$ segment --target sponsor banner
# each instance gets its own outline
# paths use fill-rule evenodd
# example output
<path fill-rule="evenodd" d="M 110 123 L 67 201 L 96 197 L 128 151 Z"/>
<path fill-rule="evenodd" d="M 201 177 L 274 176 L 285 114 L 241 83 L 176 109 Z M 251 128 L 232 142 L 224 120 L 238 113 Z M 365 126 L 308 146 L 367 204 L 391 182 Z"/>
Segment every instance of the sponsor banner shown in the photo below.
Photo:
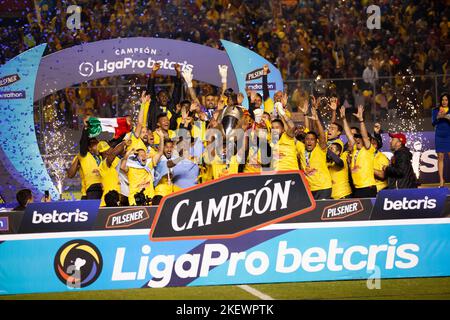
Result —
<path fill-rule="evenodd" d="M 20 78 L 18 74 L 11 74 L 13 75 L 8 75 L 0 78 L 0 87 L 2 87 L 7 86 L 16 82 L 20 80 Z"/>
<path fill-rule="evenodd" d="M 248 73 L 247 74 L 245 79 L 246 81 L 250 81 L 258 79 L 263 77 L 263 68 L 259 68 L 257 69 L 252 71 Z M 270 74 L 270 69 L 269 72 Z"/>
<path fill-rule="evenodd" d="M 246 85 L 246 89 L 249 90 L 261 91 L 263 90 L 262 83 L 247 83 Z M 276 85 L 275 83 L 271 82 L 272 83 L 268 83 L 268 87 L 269 91 L 273 91 L 277 90 Z"/>
<path fill-rule="evenodd" d="M 10 230 L 9 225 L 9 217 L 5 216 L 0 216 L 0 232 L 8 232 Z"/>
<path fill-rule="evenodd" d="M 175 63 L 180 64 L 182 70 L 192 70 L 194 79 L 221 87 L 221 81 L 217 65 L 228 65 L 228 86 L 236 90 L 238 89 L 236 77 L 239 71 L 234 68 L 234 72 L 229 58 L 226 52 L 206 46 L 189 42 L 169 39 L 146 37 L 125 38 L 111 39 L 88 43 L 64 49 L 42 58 L 36 81 L 35 101 L 43 98 L 51 93 L 82 82 L 101 78 L 129 74 L 149 74 L 155 63 L 161 63 L 159 74 L 175 76 Z"/>
<path fill-rule="evenodd" d="M 155 215 L 157 207 L 153 206 L 151 207 L 109 208 L 100 208 L 100 213 L 97 218 L 94 229 L 100 230 L 121 229 L 149 229 Z"/>
<path fill-rule="evenodd" d="M 40 234 L 17 235 L 0 235 L 0 294 L 16 294 L 25 293 L 160 287 L 222 285 L 238 284 L 367 279 L 375 273 L 381 278 L 436 277 L 450 276 L 450 218 L 380 222 L 375 225 L 371 221 L 338 223 L 328 222 L 317 224 L 293 224 L 277 229 L 275 225 L 233 239 L 151 242 L 148 238 L 148 230 L 134 230 L 125 234 L 119 230 L 71 233 L 61 237 L 45 238 Z"/>
<path fill-rule="evenodd" d="M 178 240 L 198 238 L 222 238 L 235 237 L 270 224 L 276 223 L 313 210 L 315 206 L 315 202 L 308 188 L 303 173 L 299 171 L 286 171 L 277 173 L 255 174 L 240 174 L 232 175 L 169 195 L 162 200 L 152 225 L 151 240 Z"/>
<path fill-rule="evenodd" d="M 445 216 L 444 208 L 445 208 L 448 191 L 448 188 L 422 188 L 420 189 L 383 190 L 378 193 L 371 217 L 372 220 L 397 219 L 424 218 L 435 218 Z"/>
<path fill-rule="evenodd" d="M 266 64 L 269 66 L 268 83 L 270 83 L 269 90 L 283 90 L 283 81 L 281 73 L 276 67 L 261 56 L 250 50 L 231 42 L 224 40 L 220 40 L 233 66 L 237 81 L 239 91 L 246 95 L 246 88 L 248 87 L 258 91 L 261 95 L 263 94 L 262 89 L 261 68 Z M 243 105 L 248 109 L 248 99 L 244 99 Z"/>
<path fill-rule="evenodd" d="M 7 99 L 25 99 L 26 97 L 25 91 L 21 90 L 22 91 L 4 91 L 0 92 L 0 99 L 4 100 Z"/>
<path fill-rule="evenodd" d="M 80 201 L 67 201 L 43 203 L 32 203 L 27 206 L 22 221 L 20 229 L 20 233 L 31 233 L 54 232 L 76 231 L 91 230 L 92 227 L 96 219 L 100 204 L 100 200 L 84 200 Z"/>
<path fill-rule="evenodd" d="M 360 221 L 369 220 L 373 205 L 373 199 L 367 198 L 365 199 L 354 199 L 332 200 L 322 200 L 316 201 L 316 208 L 312 211 L 288 220 L 288 223 L 300 222 L 343 221 Z"/>
<path fill-rule="evenodd" d="M 0 234 L 13 234 L 18 233 L 18 231 L 20 227 L 23 215 L 23 212 L 0 212 Z"/>
<path fill-rule="evenodd" d="M 44 192 L 48 190 L 53 199 L 59 199 L 58 191 L 52 180 L 42 159 L 35 131 L 33 104 L 34 89 L 36 81 L 36 76 L 46 44 L 40 44 L 24 52 L 8 61 L 0 67 L 0 78 L 16 74 L 20 77 L 20 81 L 11 84 L 7 87 L 8 91 L 20 92 L 25 91 L 24 99 L 18 99 L 0 100 L 0 117 L 3 121 L 0 126 L 0 193 L 6 202 L 12 202 L 16 200 L 16 192 L 21 189 L 31 189 L 35 198 L 39 199 L 44 196 Z M 18 152 L 18 141 L 20 141 L 20 148 L 27 152 Z"/>

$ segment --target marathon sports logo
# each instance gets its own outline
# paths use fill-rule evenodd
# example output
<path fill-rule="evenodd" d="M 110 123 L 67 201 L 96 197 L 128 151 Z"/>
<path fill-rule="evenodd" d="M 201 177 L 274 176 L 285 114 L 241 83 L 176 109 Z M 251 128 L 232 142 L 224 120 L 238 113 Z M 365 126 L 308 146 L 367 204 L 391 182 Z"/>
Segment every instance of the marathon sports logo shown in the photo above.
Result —
<path fill-rule="evenodd" d="M 32 221 L 33 224 L 42 224 L 40 223 L 47 224 L 68 223 L 72 223 L 87 222 L 89 213 L 85 211 L 81 211 L 78 209 L 76 209 L 75 212 L 59 212 L 55 210 L 51 213 L 39 213 L 36 211 L 33 212 Z"/>
<path fill-rule="evenodd" d="M 95 245 L 85 240 L 73 240 L 64 244 L 58 251 L 54 259 L 54 270 L 59 280 L 70 288 L 84 288 L 95 282 L 100 275 L 103 267 L 103 261 L 101 253 Z"/>
<path fill-rule="evenodd" d="M 246 86 L 246 90 L 262 91 L 263 89 L 262 83 L 247 83 Z M 270 91 L 275 90 L 276 90 L 276 84 L 271 82 L 272 83 L 268 83 L 268 88 Z"/>
<path fill-rule="evenodd" d="M 240 174 L 232 175 L 175 193 L 162 199 L 151 228 L 150 239 L 156 241 L 194 239 L 210 239 L 231 238 L 239 236 L 267 225 L 282 221 L 313 210 L 316 204 L 308 188 L 303 173 L 299 171 L 284 171 L 261 174 Z"/>
<path fill-rule="evenodd" d="M 0 98 L 1 100 L 12 99 L 24 99 L 26 98 L 26 94 L 24 90 L 20 90 L 22 91 L 14 91 L 0 92 Z"/>
<path fill-rule="evenodd" d="M 9 217 L 0 217 L 0 231 L 6 232 L 9 231 Z"/>
<path fill-rule="evenodd" d="M 2 87 L 10 85 L 20 80 L 20 78 L 18 74 L 12 74 L 14 75 L 10 75 L 0 78 L 0 87 Z"/>
<path fill-rule="evenodd" d="M 131 281 L 151 279 L 146 283 L 147 287 L 157 288 L 172 285 L 173 276 L 183 279 L 190 278 L 208 277 L 211 271 L 221 267 L 227 268 L 222 270 L 224 277 L 244 277 L 244 272 L 252 276 L 259 276 L 271 273 L 288 274 L 330 272 L 357 272 L 363 270 L 374 270 L 377 266 L 386 270 L 406 270 L 415 268 L 420 262 L 418 253 L 421 249 L 417 243 L 400 243 L 397 235 L 391 235 L 385 241 L 367 244 L 357 243 L 349 245 L 348 240 L 330 239 L 328 243 L 318 246 L 312 246 L 300 249 L 293 243 L 286 241 L 278 241 L 273 244 L 275 251 L 270 253 L 261 250 L 241 251 L 235 251 L 223 244 L 206 242 L 201 250 L 194 254 L 188 253 L 176 256 L 172 254 L 168 255 L 157 254 L 150 245 L 146 244 L 141 247 L 140 254 L 136 254 L 135 248 L 129 249 L 123 245 L 116 249 L 111 281 Z"/>
<path fill-rule="evenodd" d="M 109 216 L 105 226 L 106 229 L 126 228 L 139 223 L 146 220 L 150 219 L 150 216 L 146 208 L 142 208 L 138 210 L 134 209 L 127 209 L 116 213 Z"/>
<path fill-rule="evenodd" d="M 325 221 L 328 220 L 335 220 L 344 219 L 348 217 L 359 213 L 365 210 L 360 200 L 351 200 L 349 201 L 344 201 L 325 207 L 322 213 L 321 220 Z"/>
<path fill-rule="evenodd" d="M 404 219 L 411 218 L 434 218 L 441 217 L 444 210 L 445 203 L 448 192 L 448 189 L 444 188 L 426 188 L 422 189 L 410 189 L 388 190 L 383 190 L 378 194 L 374 208 L 370 219 L 396 219 L 400 218 Z"/>
<path fill-rule="evenodd" d="M 171 70 L 175 70 L 175 66 L 177 63 L 180 64 L 182 70 L 193 71 L 194 66 L 186 61 L 182 62 L 171 61 L 166 58 L 163 60 L 157 60 L 150 57 L 143 59 L 135 59 L 130 57 L 126 57 L 121 59 L 112 61 L 106 59 L 102 60 L 98 60 L 93 63 L 89 62 L 82 62 L 79 66 L 79 74 L 84 77 L 89 77 L 96 73 L 106 73 L 111 74 L 119 71 L 130 70 L 146 70 L 151 69 L 156 63 L 160 64 L 162 69 Z"/>

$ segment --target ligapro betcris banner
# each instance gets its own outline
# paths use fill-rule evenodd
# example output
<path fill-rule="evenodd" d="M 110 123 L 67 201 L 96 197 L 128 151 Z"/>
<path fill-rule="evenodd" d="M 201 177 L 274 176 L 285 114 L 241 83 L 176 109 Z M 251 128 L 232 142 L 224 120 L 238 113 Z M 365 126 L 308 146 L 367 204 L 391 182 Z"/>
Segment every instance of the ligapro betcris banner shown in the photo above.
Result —
<path fill-rule="evenodd" d="M 148 230 L 135 230 L 125 236 L 117 231 L 108 231 L 100 233 L 82 232 L 68 236 L 61 235 L 51 239 L 45 239 L 39 235 L 0 236 L 0 294 L 10 294 L 80 290 L 92 290 L 181 286 L 195 286 L 228 284 L 367 279 L 375 272 L 382 278 L 450 276 L 450 218 L 437 219 L 376 222 L 372 221 L 360 222 L 283 225 L 279 224 L 232 239 L 214 240 L 195 240 L 156 242 L 149 241 Z"/>

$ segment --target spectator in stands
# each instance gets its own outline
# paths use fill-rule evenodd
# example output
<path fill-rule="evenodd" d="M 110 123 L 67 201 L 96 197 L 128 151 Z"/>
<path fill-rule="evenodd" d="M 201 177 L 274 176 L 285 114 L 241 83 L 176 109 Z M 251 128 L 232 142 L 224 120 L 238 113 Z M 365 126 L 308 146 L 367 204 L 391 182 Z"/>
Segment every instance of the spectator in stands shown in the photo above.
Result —
<path fill-rule="evenodd" d="M 28 204 L 33 202 L 33 197 L 32 193 L 30 189 L 21 189 L 23 190 L 19 190 L 16 195 L 16 199 L 18 203 L 18 206 L 13 209 L 13 211 L 23 211 L 27 208 L 26 207 Z"/>
<path fill-rule="evenodd" d="M 369 59 L 367 63 L 367 67 L 364 70 L 362 75 L 365 85 L 365 89 L 373 92 L 375 89 L 376 82 L 378 79 L 378 72 L 374 66 L 373 65 L 373 60 Z"/>

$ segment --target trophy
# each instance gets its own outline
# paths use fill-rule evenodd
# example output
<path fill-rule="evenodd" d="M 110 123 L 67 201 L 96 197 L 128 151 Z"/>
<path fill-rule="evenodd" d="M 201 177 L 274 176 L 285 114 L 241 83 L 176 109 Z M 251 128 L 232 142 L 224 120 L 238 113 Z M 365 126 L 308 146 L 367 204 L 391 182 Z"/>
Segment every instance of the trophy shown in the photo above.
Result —
<path fill-rule="evenodd" d="M 224 131 L 227 136 L 236 128 L 244 113 L 241 107 L 239 106 L 226 106 L 222 112 L 221 116 L 220 121 L 223 127 Z"/>

